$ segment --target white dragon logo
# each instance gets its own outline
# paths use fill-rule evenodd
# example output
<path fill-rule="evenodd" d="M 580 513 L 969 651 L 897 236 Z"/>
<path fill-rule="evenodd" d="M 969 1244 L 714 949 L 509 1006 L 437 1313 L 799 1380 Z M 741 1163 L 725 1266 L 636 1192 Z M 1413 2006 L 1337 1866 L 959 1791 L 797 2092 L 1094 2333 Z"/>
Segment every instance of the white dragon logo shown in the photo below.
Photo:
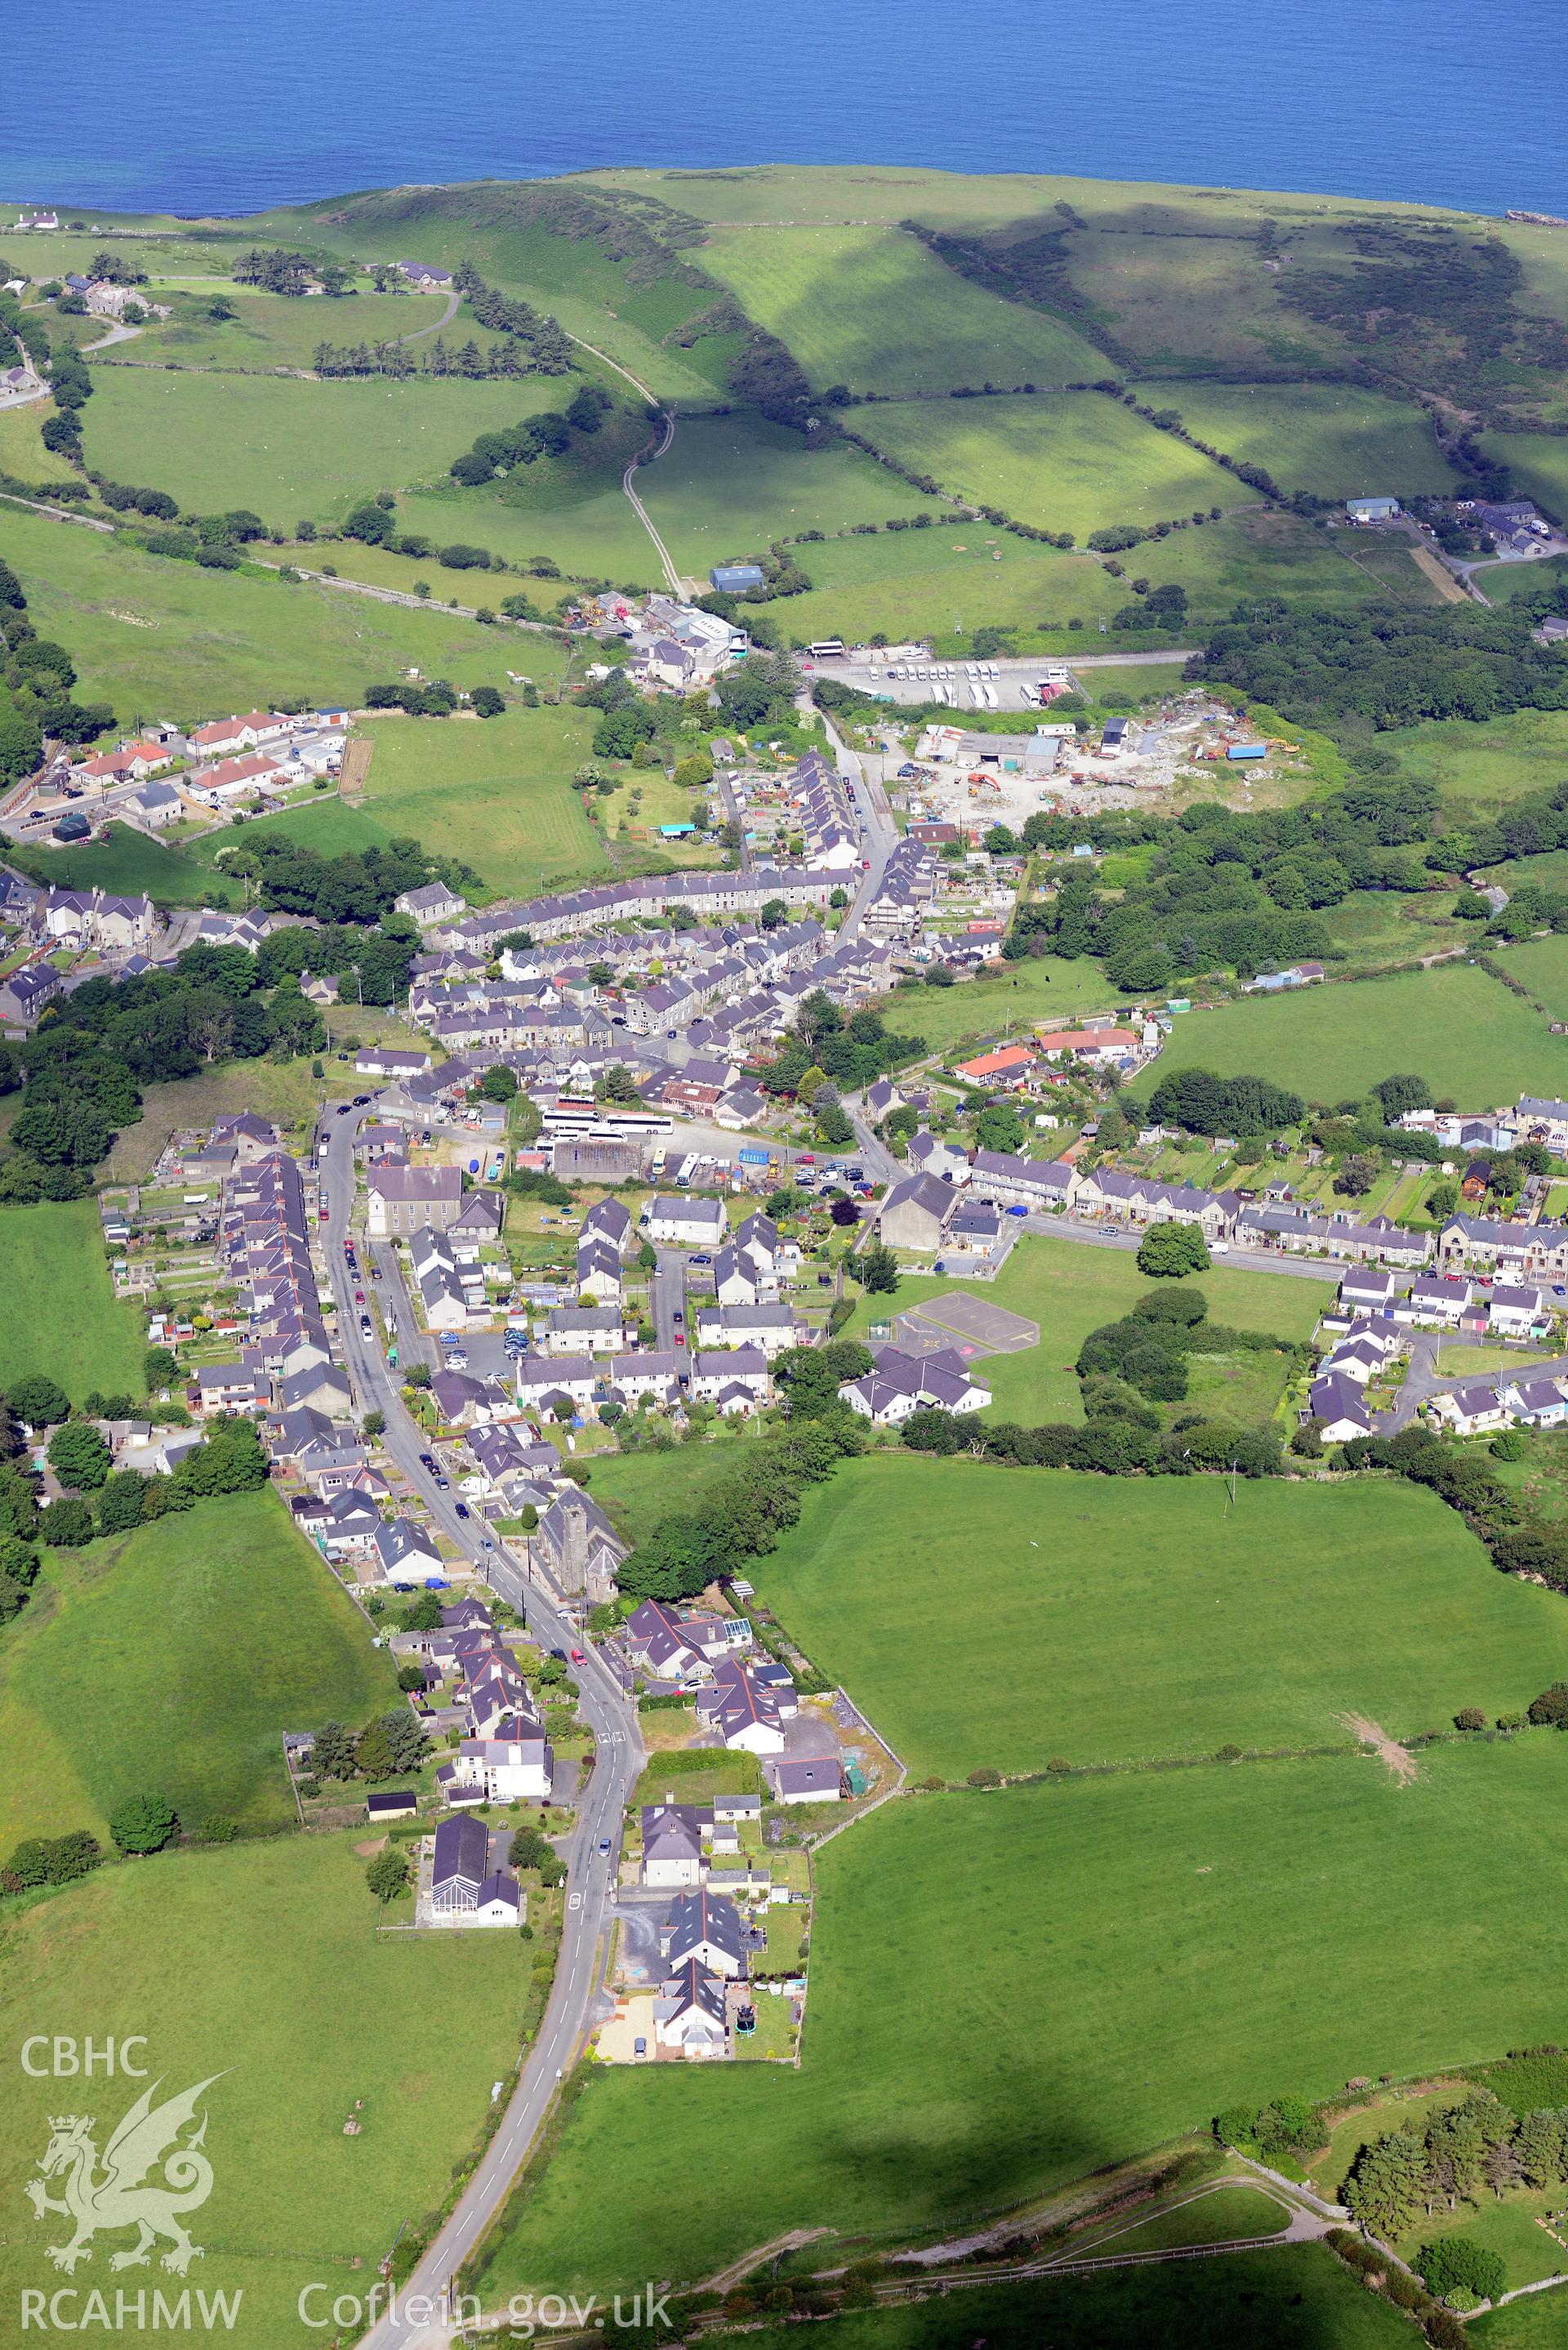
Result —
<path fill-rule="evenodd" d="M 99 2175 L 99 2153 L 91 2136 L 97 2118 L 88 2114 L 51 2116 L 51 2137 L 38 2167 L 40 2176 L 25 2183 L 36 2217 L 57 2212 L 75 2221 L 75 2235 L 67 2244 L 47 2247 L 48 2259 L 68 2274 L 91 2256 L 91 2240 L 98 2231 L 139 2229 L 137 2244 L 110 2257 L 110 2270 L 119 2271 L 147 2263 L 158 2237 L 169 2237 L 172 2248 L 162 2257 L 161 2267 L 182 2276 L 203 2250 L 192 2242 L 181 2216 L 202 2206 L 212 2190 L 214 2174 L 202 2148 L 207 2125 L 204 2112 L 194 2134 L 182 2146 L 176 2139 L 195 2116 L 198 2101 L 221 2073 L 153 2108 L 151 2101 L 161 2081 L 145 2090 L 118 2124 L 103 2152 L 103 2176 Z M 46 2182 L 65 2174 L 63 2200 L 48 2196 Z M 145 2176 L 161 2163 L 163 2183 L 142 2185 Z"/>

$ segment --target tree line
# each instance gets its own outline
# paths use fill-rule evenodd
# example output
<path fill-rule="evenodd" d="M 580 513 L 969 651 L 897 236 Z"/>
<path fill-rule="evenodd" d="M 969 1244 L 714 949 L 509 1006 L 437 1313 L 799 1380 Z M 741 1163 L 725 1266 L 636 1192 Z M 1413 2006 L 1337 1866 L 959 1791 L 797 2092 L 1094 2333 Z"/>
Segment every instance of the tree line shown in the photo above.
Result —
<path fill-rule="evenodd" d="M 1189 674 L 1210 685 L 1231 687 L 1362 752 L 1376 733 L 1428 719 L 1488 720 L 1522 709 L 1568 709 L 1568 671 L 1554 649 L 1534 642 L 1532 616 L 1511 606 L 1482 608 L 1469 602 L 1436 610 L 1376 605 L 1347 614 L 1271 598 L 1240 604 L 1189 667 Z"/>

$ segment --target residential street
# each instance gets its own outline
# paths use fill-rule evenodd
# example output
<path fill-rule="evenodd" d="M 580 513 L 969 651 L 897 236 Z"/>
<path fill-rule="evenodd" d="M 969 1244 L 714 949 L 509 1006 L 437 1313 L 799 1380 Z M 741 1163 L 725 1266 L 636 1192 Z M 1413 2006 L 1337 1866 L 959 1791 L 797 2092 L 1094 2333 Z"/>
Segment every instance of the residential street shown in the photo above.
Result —
<path fill-rule="evenodd" d="M 623 1814 L 644 1761 L 637 1713 L 591 1647 L 585 1665 L 576 1669 L 581 1691 L 580 1711 L 595 1731 L 597 1756 L 578 1803 L 577 1823 L 566 1850 L 567 1909 L 553 1991 L 536 2041 L 521 2069 L 504 2119 L 442 2230 L 400 2294 L 400 2301 L 439 2296 L 502 2203 L 564 2076 L 577 2058 L 588 2022 L 607 1929 Z M 477 1562 L 478 1522 L 457 1518 L 452 1494 L 441 1492 L 419 1461 L 426 1440 L 407 1412 L 375 1341 L 362 1339 L 352 1296 L 338 1318 L 344 1356 L 359 1412 L 378 1409 L 386 1414 L 385 1447 L 429 1507 L 432 1523 Z M 331 1207 L 325 1239 L 336 1290 L 341 1285 L 343 1253 L 355 1194 L 353 1137 L 362 1118 L 353 1114 L 327 1119 L 322 1158 Z M 410 2325 L 401 2313 L 380 2317 L 364 2338 L 368 2350 L 417 2350 L 417 2345 L 451 2343 L 449 2327 Z M 545 1646 L 569 1648 L 577 1636 L 559 1611 L 558 1597 L 529 1583 L 526 1609 L 530 1631 Z M 601 1857 L 597 1844 L 608 1838 L 611 1856 Z"/>

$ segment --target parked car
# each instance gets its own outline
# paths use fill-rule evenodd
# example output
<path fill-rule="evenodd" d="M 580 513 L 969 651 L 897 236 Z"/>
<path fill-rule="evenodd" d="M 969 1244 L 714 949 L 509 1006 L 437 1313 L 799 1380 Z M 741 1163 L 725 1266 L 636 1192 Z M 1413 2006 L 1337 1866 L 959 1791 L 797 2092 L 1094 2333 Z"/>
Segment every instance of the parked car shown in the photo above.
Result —
<path fill-rule="evenodd" d="M 566 1661 L 566 1652 L 559 1648 L 552 1648 L 549 1652 L 550 1656 L 557 1661 Z"/>
<path fill-rule="evenodd" d="M 450 1488 L 450 1478 L 444 1473 L 438 1471 L 434 1474 L 434 1482 L 439 1489 L 444 1491 Z"/>
<path fill-rule="evenodd" d="M 429 1471 L 433 1471 L 436 1465 L 433 1454 L 428 1451 L 423 1451 L 419 1456 L 421 1465 Z"/>
<path fill-rule="evenodd" d="M 461 1500 L 455 1503 L 455 1511 L 458 1517 L 464 1520 L 468 1519 L 471 1513 L 468 1505 Z"/>
<path fill-rule="evenodd" d="M 600 1855 L 605 1856 L 609 1854 L 611 1848 L 610 1840 L 607 1837 L 600 1839 L 598 1848 Z"/>

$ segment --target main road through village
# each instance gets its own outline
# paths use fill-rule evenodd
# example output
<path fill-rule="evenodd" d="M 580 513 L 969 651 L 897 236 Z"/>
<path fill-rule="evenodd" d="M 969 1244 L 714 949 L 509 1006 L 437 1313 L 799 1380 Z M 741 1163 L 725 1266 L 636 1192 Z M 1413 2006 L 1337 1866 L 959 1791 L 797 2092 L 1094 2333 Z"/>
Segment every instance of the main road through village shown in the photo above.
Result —
<path fill-rule="evenodd" d="M 595 1758 L 564 1855 L 568 1869 L 563 1936 L 551 1997 L 498 2128 L 454 2208 L 398 2294 L 364 2336 L 364 2350 L 418 2350 L 450 2340 L 456 2274 L 501 2206 L 566 2076 L 580 2054 L 588 2028 L 612 1911 L 624 1816 L 644 1760 L 636 1709 L 588 1643 L 577 1671 L 580 1711 L 596 1734 Z M 389 1373 L 379 1337 L 365 1337 L 344 1277 L 344 1242 L 349 1238 L 356 1191 L 354 1146 L 362 1114 L 326 1114 L 318 1131 L 318 1166 L 330 1209 L 324 1232 L 335 1291 L 344 1300 L 338 1321 L 345 1362 L 360 1414 L 379 1409 L 385 1416 L 384 1447 L 428 1508 L 432 1523 L 475 1565 L 500 1575 L 476 1520 L 458 1517 L 454 1502 L 421 1461 L 425 1440 L 401 1401 L 400 1381 Z M 865 826 L 866 870 L 844 927 L 853 936 L 898 836 L 884 798 L 829 727 L 829 739 Z M 578 1636 L 561 1613 L 557 1596 L 532 1578 L 525 1586 L 526 1617 L 532 1636 L 545 1647 L 570 1648 Z M 680 1252 L 662 1250 L 652 1290 L 659 1346 L 670 1347 L 686 1272 Z M 401 1321 L 399 1335 L 405 1353 L 417 1340 L 412 1328 Z M 388 1286 L 401 1300 L 403 1284 L 396 1277 Z"/>
<path fill-rule="evenodd" d="M 579 1710 L 596 1734 L 595 1757 L 567 1846 L 566 1908 L 554 1986 L 534 2044 L 526 2055 L 501 2123 L 450 2216 L 398 2295 L 398 2307 L 381 2315 L 365 2338 L 369 2350 L 407 2350 L 452 2338 L 441 2312 L 458 2270 L 501 2205 L 559 2087 L 580 2052 L 588 2026 L 618 1863 L 624 1813 L 643 1762 L 636 1710 L 590 1647 L 578 1669 Z M 364 1338 L 351 1301 L 337 1317 L 346 1363 L 359 1411 L 386 1414 L 385 1448 L 429 1509 L 431 1521 L 471 1561 L 479 1562 L 477 1521 L 458 1518 L 452 1498 L 421 1463 L 424 1438 L 406 1409 L 377 1340 Z M 321 1135 L 320 1165 L 330 1210 L 326 1233 L 335 1292 L 344 1295 L 344 1253 L 355 1196 L 354 1140 L 360 1118 L 329 1115 Z M 545 1647 L 569 1648 L 577 1638 L 551 1594 L 533 1579 L 525 1591 L 530 1634 Z M 410 2323 L 406 2311 L 426 2301 L 436 2307 L 433 2322 Z"/>

